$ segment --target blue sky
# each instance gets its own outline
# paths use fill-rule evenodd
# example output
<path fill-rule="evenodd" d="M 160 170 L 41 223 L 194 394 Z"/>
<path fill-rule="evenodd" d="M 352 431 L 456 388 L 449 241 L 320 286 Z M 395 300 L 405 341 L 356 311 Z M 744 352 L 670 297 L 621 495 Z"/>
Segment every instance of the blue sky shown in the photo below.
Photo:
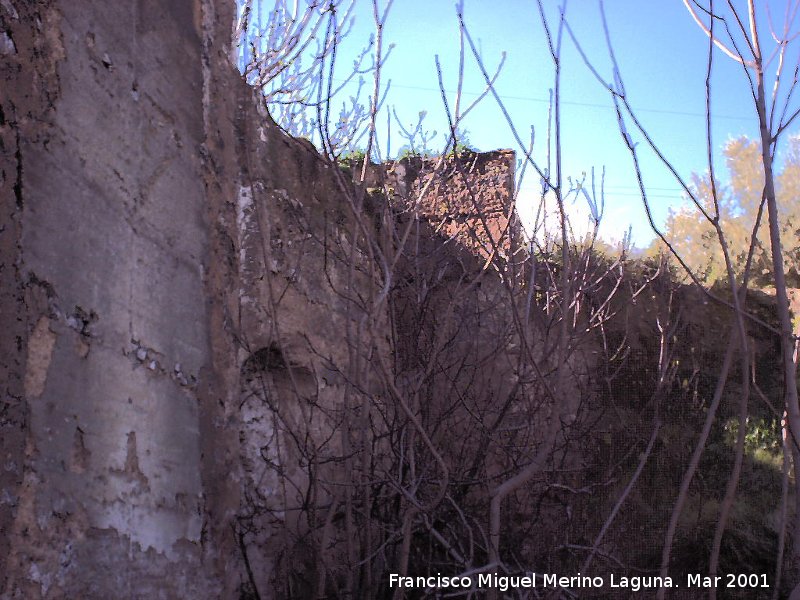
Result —
<path fill-rule="evenodd" d="M 707 40 L 680 0 L 606 0 L 605 8 L 613 43 L 630 100 L 642 122 L 684 178 L 706 170 L 705 91 Z M 579 178 L 593 168 L 598 176 L 605 167 L 606 209 L 600 234 L 607 239 L 619 239 L 630 224 L 636 244 L 645 247 L 654 236 L 646 222 L 629 154 L 622 142 L 609 94 L 596 82 L 565 34 L 562 55 L 562 149 L 564 174 Z M 536 4 L 533 0 L 464 0 L 465 20 L 472 38 L 479 44 L 486 66 L 492 72 L 505 50 L 506 62 L 496 86 L 515 125 L 527 141 L 532 125 L 536 132 L 535 157 L 545 164 L 549 89 L 553 86 L 553 71 Z M 455 6 L 453 0 L 394 0 L 383 37 L 394 46 L 381 77 L 392 80 L 388 102 L 407 127 L 416 122 L 419 111 L 427 111 L 426 129 L 447 130 L 433 57 L 438 54 L 443 66 L 445 86 L 452 101 L 456 84 L 459 40 Z M 712 106 L 715 167 L 718 178 L 726 173 L 721 151 L 728 138 L 758 135 L 755 113 L 741 65 L 715 51 Z M 611 79 L 611 68 L 596 0 L 571 0 L 566 16 L 579 41 L 603 77 Z M 501 148 L 519 149 L 494 99 L 488 97 L 467 118 L 464 125 L 472 145 L 483 151 Z M 681 207 L 682 196 L 677 182 L 640 143 L 643 174 L 657 222 L 662 225 L 669 207 Z M 340 52 L 342 66 L 349 63 L 347 56 L 367 40 L 373 27 L 370 1 L 357 0 L 355 29 Z M 466 57 L 463 105 L 483 89 L 483 81 L 473 59 Z M 532 171 L 521 186 L 521 211 L 538 196 L 539 184 Z M 770 42 L 766 18 L 762 18 L 762 45 Z M 554 29 L 556 2 L 545 0 Z M 782 3 L 770 2 L 775 17 L 782 17 Z M 798 49 L 796 45 L 788 52 L 793 67 Z M 392 143 L 393 155 L 400 144 L 395 131 Z"/>

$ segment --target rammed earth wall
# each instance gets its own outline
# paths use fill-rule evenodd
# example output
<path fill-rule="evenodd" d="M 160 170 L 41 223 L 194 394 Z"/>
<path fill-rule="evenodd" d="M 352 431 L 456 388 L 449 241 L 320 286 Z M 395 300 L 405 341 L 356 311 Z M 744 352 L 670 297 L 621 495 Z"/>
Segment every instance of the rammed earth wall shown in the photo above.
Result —
<path fill-rule="evenodd" d="M 228 59 L 234 3 L 220 0 L 115 3 L 93 0 L 26 2 L 0 1 L 0 380 L 0 595 L 5 598 L 111 597 L 184 598 L 238 597 L 247 570 L 242 558 L 245 548 L 260 588 L 266 589 L 274 560 L 269 541 L 237 530 L 249 497 L 276 493 L 262 460 L 264 440 L 277 435 L 264 410 L 263 383 L 279 395 L 335 407 L 342 397 L 351 342 L 344 341 L 354 322 L 352 302 L 341 290 L 356 285 L 367 291 L 375 282 L 365 267 L 351 273 L 352 260 L 364 267 L 365 255 L 350 235 L 353 225 L 339 176 L 307 144 L 287 138 L 273 125 Z M 293 404 L 280 408 L 287 420 L 303 418 L 313 434 L 324 435 L 332 424 L 319 416 L 307 417 Z M 501 190 L 513 179 L 513 156 L 500 162 Z M 292 473 L 292 455 L 283 453 L 287 476 L 302 484 L 303 473 Z"/>
<path fill-rule="evenodd" d="M 204 95 L 202 7 L 198 3 L 124 3 L 84 2 L 1 3 L 2 49 L 3 218 L 11 225 L 3 230 L 3 329 L 13 347 L 1 355 L 10 387 L 3 394 L 3 472 L 1 586 L 5 597 L 38 597 L 200 596 L 219 588 L 219 578 L 203 565 L 204 492 L 200 437 L 200 398 L 211 355 L 206 279 L 210 245 L 208 204 L 203 183 Z"/>

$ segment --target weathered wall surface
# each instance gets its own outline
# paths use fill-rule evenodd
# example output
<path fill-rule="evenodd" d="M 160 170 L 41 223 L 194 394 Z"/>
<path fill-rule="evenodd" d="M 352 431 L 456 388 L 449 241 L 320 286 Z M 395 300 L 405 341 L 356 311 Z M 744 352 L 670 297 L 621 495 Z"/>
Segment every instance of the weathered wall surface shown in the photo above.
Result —
<path fill-rule="evenodd" d="M 239 449 L 241 498 L 235 518 L 242 546 L 262 597 L 312 596 L 313 591 L 288 577 L 289 570 L 302 563 L 308 564 L 309 584 L 320 560 L 305 551 L 304 540 L 314 526 L 296 507 L 330 505 L 337 479 L 350 475 L 341 462 L 326 460 L 342 454 L 342 432 L 335 429 L 342 419 L 342 406 L 349 383 L 365 390 L 375 383 L 353 371 L 353 355 L 368 354 L 373 340 L 354 340 L 355 325 L 368 311 L 358 296 L 366 301 L 377 286 L 362 248 L 350 203 L 353 191 L 343 174 L 326 163 L 308 144 L 287 138 L 257 109 L 250 89 L 242 84 L 237 91 L 242 112 L 237 126 L 235 200 L 218 224 L 228 240 L 238 284 L 218 294 L 230 308 L 224 334 L 230 337 L 239 370 L 227 420 L 231 426 L 226 437 L 242 441 Z M 308 468 L 320 478 L 309 481 Z"/>
<path fill-rule="evenodd" d="M 3 400 L 5 408 L 3 446 L 2 544 L 3 597 L 209 597 L 219 584 L 202 562 L 203 495 L 197 389 L 201 369 L 209 362 L 210 349 L 204 277 L 210 239 L 199 149 L 204 140 L 201 13 L 198 3 L 133 2 L 121 5 L 89 2 L 2 3 L 3 115 L 3 217 L 12 225 L 3 232 L 3 319 L 15 348 L 3 348 L 3 368 L 11 370 Z"/>
<path fill-rule="evenodd" d="M 513 155 L 474 156 L 464 164 L 475 177 L 471 191 L 453 163 L 436 174 L 422 207 L 425 259 L 411 252 L 388 279 L 368 253 L 373 241 L 391 256 L 389 210 L 359 190 L 306 143 L 285 137 L 274 125 L 228 59 L 233 2 L 212 0 L 165 3 L 142 1 L 121 5 L 91 0 L 29 3 L 0 0 L 0 193 L 0 327 L 0 434 L 0 549 L 0 595 L 5 598 L 113 597 L 235 598 L 256 584 L 263 597 L 325 593 L 321 558 L 307 554 L 305 545 L 345 501 L 338 490 L 353 483 L 354 456 L 369 443 L 366 416 L 386 398 L 375 364 L 414 361 L 460 326 L 458 352 L 467 353 L 471 372 L 482 367 L 473 329 L 501 291 L 496 279 L 445 310 L 440 330 L 415 331 L 432 323 L 413 314 L 403 317 L 395 357 L 390 356 L 390 304 L 419 312 L 413 301 L 392 300 L 382 282 L 404 279 L 420 266 L 437 288 L 425 310 L 445 305 L 464 277 L 478 278 L 493 247 L 510 256 L 514 225 L 508 202 L 513 181 Z M 410 196 L 425 184 L 427 175 L 398 164 L 383 182 Z M 301 491 L 310 489 L 314 509 L 297 518 L 285 508 L 309 504 Z M 315 544 L 335 554 L 342 547 L 316 538 Z M 413 377 L 418 364 L 398 370 L 398 378 Z M 475 190 L 487 209 L 480 216 L 473 205 Z M 314 580 L 293 580 L 280 574 L 304 572 Z M 439 275 L 440 262 L 453 262 L 444 281 Z M 495 373 L 505 383 L 510 369 Z"/>
<path fill-rule="evenodd" d="M 430 223 L 435 231 L 446 239 L 451 238 L 464 247 L 486 259 L 495 255 L 506 262 L 519 250 L 521 238 L 520 224 L 513 204 L 516 155 L 511 149 L 484 153 L 462 152 L 458 156 L 447 155 L 437 167 L 438 158 L 409 157 L 395 162 L 374 166 L 365 183 L 370 186 L 385 186 L 397 205 L 408 207 L 409 202 L 416 202 L 419 216 Z"/>
<path fill-rule="evenodd" d="M 18 260 L 21 229 L 22 187 L 22 167 L 20 159 L 20 138 L 29 136 L 48 107 L 48 90 L 34 94 L 35 82 L 46 78 L 44 74 L 52 66 L 47 62 L 36 63 L 30 60 L 34 51 L 47 49 L 54 41 L 35 34 L 35 18 L 48 23 L 46 6 L 38 15 L 33 10 L 21 11 L 3 5 L 0 9 L 0 77 L 2 88 L 0 95 L 0 327 L 4 333 L 0 338 L 0 456 L 0 537 L 5 548 L 16 511 L 15 506 L 22 481 L 26 430 L 28 423 L 28 414 L 24 391 L 24 370 L 28 335 L 24 299 L 24 288 Z M 7 570 L 8 552 L 0 552 L 0 589 L 4 588 Z M 56 56 L 52 51 L 43 54 Z M 20 60 L 25 55 L 29 60 Z"/>
<path fill-rule="evenodd" d="M 276 414 L 288 420 L 307 419 L 294 403 L 303 400 L 334 407 L 341 398 L 349 350 L 359 345 L 343 341 L 354 318 L 348 287 L 368 288 L 373 278 L 365 269 L 341 186 L 345 178 L 332 172 L 312 148 L 283 136 L 259 110 L 256 95 L 236 73 L 228 59 L 232 2 L 135 3 L 118 5 L 89 1 L 0 4 L 3 89 L 0 122 L 3 209 L 0 239 L 3 331 L 0 367 L 3 371 L 0 547 L 2 597 L 239 597 L 246 557 L 262 590 L 270 587 L 274 543 L 236 528 L 254 520 L 253 510 L 269 511 L 276 486 L 260 451 L 275 437 L 287 464 L 298 450 L 283 442 L 283 430 L 267 421 L 276 415 L 271 394 L 286 397 Z M 330 427 L 323 417 L 304 420 L 316 433 Z M 251 393 L 255 374 L 271 393 Z"/>

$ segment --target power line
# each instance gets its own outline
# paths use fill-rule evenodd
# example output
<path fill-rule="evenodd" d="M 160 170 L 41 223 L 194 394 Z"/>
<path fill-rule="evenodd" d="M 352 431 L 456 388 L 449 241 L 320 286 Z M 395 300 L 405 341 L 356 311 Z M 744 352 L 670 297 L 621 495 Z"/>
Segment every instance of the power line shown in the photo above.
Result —
<path fill-rule="evenodd" d="M 679 116 L 689 116 L 693 117 L 706 118 L 705 113 L 649 108 L 637 108 L 636 112 L 660 114 L 667 114 Z M 503 100 L 514 100 L 550 104 L 550 98 L 540 98 L 529 96 L 521 96 L 500 94 L 496 94 Z M 612 106 L 608 104 L 561 100 L 561 104 L 568 105 L 613 110 Z M 391 86 L 397 88 L 420 91 L 426 91 L 440 93 L 439 88 L 434 88 L 422 86 L 399 84 L 392 82 Z M 712 119 L 723 119 L 745 121 L 752 121 L 752 117 L 748 117 L 729 115 L 712 115 Z M 462 95 L 474 96 L 477 97 L 480 93 L 468 91 L 462 91 Z M 455 94 L 455 90 L 446 89 L 445 92 L 449 94 Z"/>
<path fill-rule="evenodd" d="M 638 195 L 639 188 L 636 186 L 616 185 L 610 186 L 606 185 L 603 190 L 607 193 L 621 194 L 620 190 L 624 192 L 627 191 L 631 191 L 635 192 L 634 195 Z M 646 191 L 650 191 L 682 193 L 685 191 L 681 188 L 646 186 Z M 540 190 L 541 187 L 534 184 L 526 184 L 519 187 L 520 190 Z M 584 189 L 589 189 L 589 186 L 584 186 Z"/>
<path fill-rule="evenodd" d="M 665 199 L 676 200 L 676 195 L 652 194 L 648 193 L 647 196 L 648 199 Z M 640 198 L 642 194 L 630 193 L 618 193 L 613 193 L 607 195 L 612 199 L 616 197 L 633 197 Z"/>

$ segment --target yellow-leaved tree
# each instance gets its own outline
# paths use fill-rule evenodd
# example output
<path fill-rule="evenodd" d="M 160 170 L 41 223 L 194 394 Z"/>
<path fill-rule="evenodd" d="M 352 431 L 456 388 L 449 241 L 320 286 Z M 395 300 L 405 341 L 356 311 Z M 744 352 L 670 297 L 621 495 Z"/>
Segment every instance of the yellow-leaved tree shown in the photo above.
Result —
<path fill-rule="evenodd" d="M 720 208 L 720 223 L 727 239 L 736 276 L 742 276 L 757 214 L 761 206 L 764 176 L 759 143 L 746 137 L 739 137 L 728 142 L 724 149 L 730 182 L 724 187 L 716 182 Z M 700 280 L 710 283 L 727 277 L 724 259 L 713 224 L 699 217 L 695 208 L 687 206 L 676 210 L 671 210 L 666 223 L 666 236 Z M 788 285 L 800 288 L 800 181 L 800 138 L 791 138 L 783 158 L 782 171 L 776 178 L 776 192 L 781 211 L 779 224 L 784 245 L 783 263 Z M 751 278 L 756 286 L 769 285 L 772 280 L 772 262 L 769 247 L 768 221 L 762 217 L 755 248 Z M 693 173 L 690 187 L 696 197 L 703 202 L 708 212 L 713 213 L 713 198 L 709 174 Z M 653 244 L 654 248 L 662 243 L 658 240 Z"/>

